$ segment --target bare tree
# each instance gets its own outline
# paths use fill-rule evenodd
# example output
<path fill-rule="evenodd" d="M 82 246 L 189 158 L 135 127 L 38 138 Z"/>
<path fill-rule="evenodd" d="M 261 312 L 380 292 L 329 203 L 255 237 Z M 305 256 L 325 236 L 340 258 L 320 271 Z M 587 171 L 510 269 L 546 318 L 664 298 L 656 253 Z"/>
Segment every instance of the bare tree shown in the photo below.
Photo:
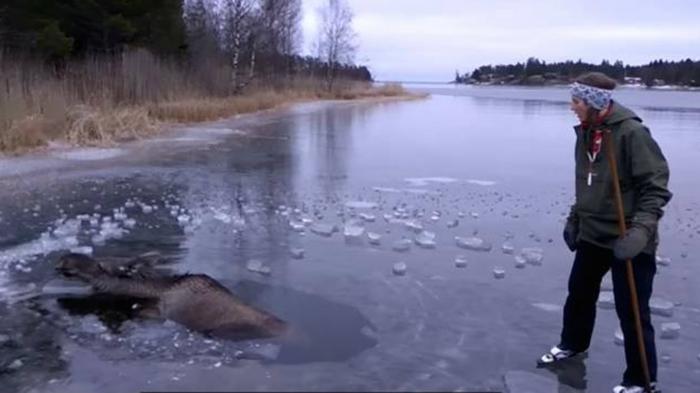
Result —
<path fill-rule="evenodd" d="M 223 5 L 223 39 L 224 47 L 230 56 L 231 66 L 231 78 L 232 90 L 237 93 L 248 83 L 240 79 L 240 65 L 244 42 L 249 41 L 247 36 L 252 34 L 252 24 L 250 21 L 253 11 L 254 4 L 252 0 L 224 0 Z"/>
<path fill-rule="evenodd" d="M 353 14 L 349 6 L 345 0 L 327 0 L 327 3 L 318 10 L 321 22 L 317 44 L 318 56 L 326 64 L 326 81 L 328 90 L 332 90 L 340 68 L 344 64 L 348 64 L 353 63 L 356 49 L 355 42 L 355 33 L 352 26 Z"/>

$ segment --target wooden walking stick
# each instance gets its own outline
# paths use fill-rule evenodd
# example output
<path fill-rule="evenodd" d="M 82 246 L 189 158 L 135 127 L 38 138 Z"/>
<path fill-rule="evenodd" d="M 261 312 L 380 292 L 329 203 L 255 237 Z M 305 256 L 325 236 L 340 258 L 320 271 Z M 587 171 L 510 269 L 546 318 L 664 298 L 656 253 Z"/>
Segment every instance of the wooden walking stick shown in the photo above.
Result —
<path fill-rule="evenodd" d="M 631 259 L 626 259 L 627 282 L 630 289 L 631 304 L 635 321 L 635 327 L 637 338 L 637 342 L 645 380 L 645 389 L 647 393 L 652 393 L 649 369 L 643 337 L 642 330 L 639 305 L 635 281 L 633 273 L 633 268 Z M 618 223 L 620 234 L 620 238 L 624 237 L 626 232 L 626 225 L 617 165 L 614 153 L 614 148 L 611 136 L 611 130 L 604 131 L 607 156 L 613 179 L 614 196 L 618 215 Z"/>

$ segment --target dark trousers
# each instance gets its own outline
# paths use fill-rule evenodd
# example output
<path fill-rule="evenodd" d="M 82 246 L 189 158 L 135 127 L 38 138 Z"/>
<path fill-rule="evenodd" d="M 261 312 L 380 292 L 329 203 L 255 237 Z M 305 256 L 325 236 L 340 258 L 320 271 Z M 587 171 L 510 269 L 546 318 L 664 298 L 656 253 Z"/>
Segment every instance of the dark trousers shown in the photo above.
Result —
<path fill-rule="evenodd" d="M 627 368 L 623 377 L 623 383 L 644 386 L 644 380 L 633 313 L 631 305 L 625 262 L 616 259 L 610 249 L 603 248 L 582 241 L 578 247 L 568 283 L 568 295 L 564 309 L 560 346 L 576 351 L 586 351 L 590 345 L 596 314 L 596 305 L 600 290 L 601 279 L 612 268 L 612 276 L 616 311 L 620 322 L 620 326 L 625 338 L 624 343 Z M 651 321 L 649 303 L 652 292 L 653 281 L 656 270 L 655 255 L 639 254 L 632 262 L 637 293 L 639 301 L 641 321 L 644 341 L 651 381 L 656 381 L 657 364 L 654 331 Z"/>

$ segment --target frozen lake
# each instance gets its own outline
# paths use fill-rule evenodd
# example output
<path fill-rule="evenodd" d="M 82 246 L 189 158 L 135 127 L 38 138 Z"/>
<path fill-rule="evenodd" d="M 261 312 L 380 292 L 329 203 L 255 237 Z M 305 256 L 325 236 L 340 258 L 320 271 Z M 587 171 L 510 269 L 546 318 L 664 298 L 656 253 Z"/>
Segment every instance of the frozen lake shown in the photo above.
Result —
<path fill-rule="evenodd" d="M 552 392 L 608 391 L 619 381 L 624 365 L 623 348 L 613 343 L 617 322 L 614 311 L 601 307 L 589 357 L 555 372 L 535 369 L 535 359 L 557 341 L 572 258 L 561 239 L 563 220 L 573 199 L 573 119 L 565 88 L 485 88 L 420 85 L 412 88 L 433 93 L 429 99 L 403 102 L 318 103 L 177 130 L 157 139 L 104 150 L 84 149 L 0 161 L 0 383 L 12 391 L 51 392 L 109 392 L 171 390 L 425 390 L 504 391 L 505 375 L 541 378 Z M 55 276 L 52 266 L 59 254 L 78 247 L 100 256 L 132 256 L 155 249 L 172 260 L 175 271 L 210 274 L 249 302 L 273 312 L 306 332 L 313 341 L 303 346 L 268 340 L 234 343 L 207 339 L 173 324 L 134 320 L 128 305 L 106 304 L 99 299 L 41 291 Z M 673 198 L 662 221 L 660 255 L 671 259 L 659 267 L 654 296 L 674 303 L 673 316 L 654 316 L 660 360 L 659 377 L 663 391 L 691 392 L 700 380 L 700 267 L 695 263 L 700 252 L 700 177 L 695 174 L 700 151 L 700 92 L 621 90 L 618 98 L 643 117 L 670 162 Z M 661 323 L 679 322 L 680 338 L 660 339 Z M 541 262 L 518 263 L 524 248 L 543 256 Z M 252 259 L 270 267 L 270 276 L 247 268 Z M 258 354 L 263 360 L 238 359 L 236 351 Z M 484 241 L 482 252 L 463 248 L 478 243 L 475 237 Z"/>

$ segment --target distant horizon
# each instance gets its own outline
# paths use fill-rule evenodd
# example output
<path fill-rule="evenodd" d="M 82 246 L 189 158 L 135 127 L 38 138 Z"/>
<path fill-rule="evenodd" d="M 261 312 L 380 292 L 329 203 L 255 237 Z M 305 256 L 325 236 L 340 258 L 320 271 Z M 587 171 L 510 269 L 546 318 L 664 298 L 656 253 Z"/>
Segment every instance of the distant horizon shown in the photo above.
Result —
<path fill-rule="evenodd" d="M 399 80 L 442 81 L 452 79 L 456 70 L 463 74 L 483 65 L 523 63 L 532 55 L 549 63 L 570 60 L 598 64 L 605 58 L 612 62 L 619 59 L 630 65 L 641 65 L 657 59 L 685 59 L 692 56 L 700 46 L 700 24 L 696 21 L 700 12 L 700 2 L 688 0 L 666 0 L 661 6 L 655 2 L 589 0 L 585 2 L 575 1 L 543 0 L 536 5 L 508 0 L 474 1 L 467 4 L 461 0 L 440 0 L 427 4 L 421 0 L 404 0 L 400 3 L 374 0 L 348 0 L 353 11 L 358 50 L 355 63 L 367 66 L 376 80 Z M 303 54 L 312 54 L 318 25 L 317 9 L 325 0 L 303 0 Z"/>
<path fill-rule="evenodd" d="M 440 84 L 449 84 L 454 81 L 454 79 L 450 80 L 440 79 L 442 80 L 409 80 L 401 78 L 390 78 L 380 80 L 375 78 L 375 82 L 386 83 L 397 83 Z M 604 59 L 597 63 L 592 64 L 599 64 L 603 61 L 608 61 L 612 64 L 619 60 L 623 62 L 624 66 L 638 67 L 647 65 L 655 61 L 672 62 L 682 62 L 688 60 L 695 62 L 700 61 L 700 58 L 696 59 L 691 57 L 687 57 L 679 59 L 670 59 L 658 58 L 639 64 L 634 64 L 628 63 L 623 60 L 619 59 L 612 60 L 608 59 Z M 488 66 L 513 65 L 519 63 L 517 62 L 513 63 L 484 63 L 472 69 L 464 71 L 460 70 L 460 74 L 470 73 L 475 69 L 481 66 Z M 580 60 L 584 63 L 591 63 L 581 59 L 573 59 L 550 61 L 534 56 L 530 56 L 548 64 L 565 62 L 570 61 L 577 62 Z M 518 62 L 524 64 L 527 60 L 527 59 Z M 457 68 L 453 73 L 452 78 L 454 78 L 454 72 L 458 70 Z M 366 64 L 356 64 L 362 66 Z M 371 68 L 369 68 L 371 73 Z"/>

